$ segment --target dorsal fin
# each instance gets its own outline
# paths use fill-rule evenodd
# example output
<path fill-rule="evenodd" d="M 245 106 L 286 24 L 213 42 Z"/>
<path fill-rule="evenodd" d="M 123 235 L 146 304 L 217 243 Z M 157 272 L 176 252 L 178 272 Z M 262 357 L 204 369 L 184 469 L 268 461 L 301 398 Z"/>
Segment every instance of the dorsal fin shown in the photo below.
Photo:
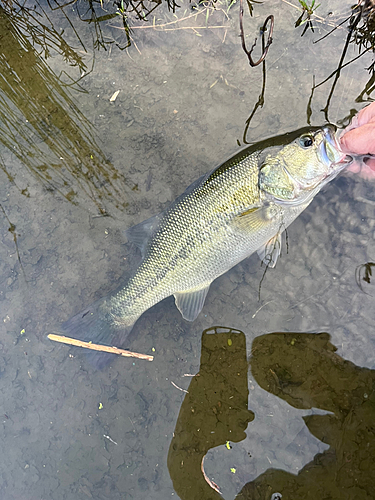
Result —
<path fill-rule="evenodd" d="M 125 231 L 125 234 L 128 240 L 137 245 L 137 247 L 141 250 L 142 258 L 144 257 L 145 251 L 149 240 L 153 236 L 157 229 L 159 225 L 160 219 L 160 215 L 156 215 L 132 227 Z"/>
<path fill-rule="evenodd" d="M 180 202 L 181 199 L 186 196 L 199 186 L 208 174 L 205 174 L 195 181 L 173 202 L 160 213 L 126 230 L 125 234 L 128 240 L 136 245 L 141 250 L 142 258 L 144 257 L 145 251 L 148 243 L 158 229 L 161 221 L 169 209 Z"/>

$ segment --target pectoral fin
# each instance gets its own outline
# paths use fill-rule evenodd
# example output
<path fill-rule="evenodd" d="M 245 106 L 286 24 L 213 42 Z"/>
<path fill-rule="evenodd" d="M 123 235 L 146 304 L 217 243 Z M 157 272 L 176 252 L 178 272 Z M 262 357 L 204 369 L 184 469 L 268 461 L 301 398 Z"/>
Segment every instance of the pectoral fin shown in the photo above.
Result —
<path fill-rule="evenodd" d="M 278 215 L 280 209 L 275 205 L 268 206 L 256 207 L 251 207 L 247 210 L 236 216 L 232 223 L 237 229 L 248 232 L 256 232 L 261 229 L 274 218 Z"/>
<path fill-rule="evenodd" d="M 176 306 L 182 314 L 183 318 L 189 321 L 194 321 L 201 311 L 203 307 L 210 285 L 210 283 L 203 287 L 198 289 L 198 288 L 181 292 L 177 292 L 174 294 Z"/>
<path fill-rule="evenodd" d="M 281 253 L 282 239 L 282 233 L 277 233 L 274 237 L 269 240 L 266 244 L 259 248 L 257 252 L 259 257 L 266 266 L 273 268 L 275 267 L 277 260 Z"/>

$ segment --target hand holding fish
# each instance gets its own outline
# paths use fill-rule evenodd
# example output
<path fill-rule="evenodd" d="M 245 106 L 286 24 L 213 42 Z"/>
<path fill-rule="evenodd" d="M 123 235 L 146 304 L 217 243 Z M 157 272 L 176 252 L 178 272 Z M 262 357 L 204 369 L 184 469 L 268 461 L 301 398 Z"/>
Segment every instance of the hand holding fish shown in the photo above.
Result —
<path fill-rule="evenodd" d="M 343 151 L 354 156 L 354 160 L 347 169 L 347 170 L 357 174 L 366 179 L 375 179 L 375 101 L 364 108 L 355 116 L 350 124 L 344 131 L 340 138 L 340 145 Z"/>

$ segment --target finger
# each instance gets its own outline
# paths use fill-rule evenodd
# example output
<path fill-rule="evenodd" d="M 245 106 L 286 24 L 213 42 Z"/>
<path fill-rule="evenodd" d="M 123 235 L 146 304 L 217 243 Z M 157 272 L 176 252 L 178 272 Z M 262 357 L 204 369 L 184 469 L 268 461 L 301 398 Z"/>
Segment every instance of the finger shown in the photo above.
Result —
<path fill-rule="evenodd" d="M 365 154 L 375 154 L 375 123 L 371 122 L 351 130 L 345 133 L 340 139 L 340 143 L 343 150 L 345 152 L 364 155 Z"/>
<path fill-rule="evenodd" d="M 345 170 L 344 172 L 350 172 L 356 174 L 357 176 L 370 181 L 375 181 L 375 158 L 365 158 L 364 160 L 358 159 L 354 160 Z"/>
<path fill-rule="evenodd" d="M 375 119 L 375 102 L 372 102 L 372 103 L 361 110 L 355 118 L 356 118 L 357 126 L 361 126 L 370 122 L 373 122 Z"/>
<path fill-rule="evenodd" d="M 375 176 L 375 158 L 371 157 L 372 158 L 366 158 L 365 157 L 364 162 L 369 168 L 369 169 L 373 171 Z"/>

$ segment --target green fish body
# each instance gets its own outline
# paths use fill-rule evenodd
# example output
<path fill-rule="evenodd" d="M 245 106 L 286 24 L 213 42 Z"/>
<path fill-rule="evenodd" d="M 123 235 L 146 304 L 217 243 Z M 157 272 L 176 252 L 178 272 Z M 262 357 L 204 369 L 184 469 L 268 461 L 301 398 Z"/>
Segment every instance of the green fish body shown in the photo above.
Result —
<path fill-rule="evenodd" d="M 141 248 L 143 260 L 133 276 L 124 286 L 89 307 L 63 324 L 60 333 L 87 341 L 123 344 L 134 324 L 143 312 L 170 295 L 174 295 L 176 304 L 185 320 L 193 321 L 202 309 L 210 284 L 218 277 L 256 251 L 267 266 L 273 267 L 280 252 L 282 233 L 311 202 L 322 186 L 331 180 L 346 166 L 348 159 L 338 148 L 332 126 L 322 128 L 309 128 L 267 140 L 245 149 L 212 171 L 196 181 L 162 213 L 128 230 L 127 237 Z M 98 358 L 96 362 L 98 366 L 106 362 L 107 358 Z"/>

